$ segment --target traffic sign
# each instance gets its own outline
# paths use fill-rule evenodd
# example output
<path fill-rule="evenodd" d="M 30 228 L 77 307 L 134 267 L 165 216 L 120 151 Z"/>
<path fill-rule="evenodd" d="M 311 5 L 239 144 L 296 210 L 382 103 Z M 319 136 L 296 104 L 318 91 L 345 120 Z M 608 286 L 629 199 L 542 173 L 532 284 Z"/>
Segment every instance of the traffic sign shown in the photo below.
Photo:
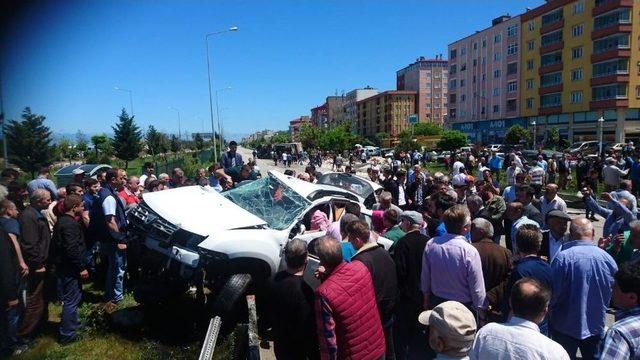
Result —
<path fill-rule="evenodd" d="M 408 116 L 408 123 L 412 125 L 417 124 L 419 122 L 418 115 L 416 114 L 412 114 Z"/>

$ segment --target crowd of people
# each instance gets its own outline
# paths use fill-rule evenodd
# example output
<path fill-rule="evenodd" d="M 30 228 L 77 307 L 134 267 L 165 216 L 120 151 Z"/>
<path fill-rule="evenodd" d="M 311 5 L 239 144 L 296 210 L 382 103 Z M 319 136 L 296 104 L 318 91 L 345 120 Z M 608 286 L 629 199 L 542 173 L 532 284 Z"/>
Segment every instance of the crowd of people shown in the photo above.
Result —
<path fill-rule="evenodd" d="M 125 287 L 132 289 L 138 277 L 141 245 L 127 235 L 127 211 L 141 202 L 143 194 L 191 185 L 210 186 L 218 191 L 226 191 L 248 180 L 255 180 L 259 174 L 252 158 L 245 164 L 241 155 L 236 152 L 237 144 L 232 142 L 219 163 L 205 169 L 198 169 L 194 178 L 186 178 L 182 169 L 176 168 L 169 174 L 163 173 L 156 176 L 153 163 L 146 162 L 141 176 L 127 176 L 126 170 L 112 168 L 89 177 L 81 168 L 74 169 L 72 181 L 59 189 L 50 178 L 51 166 L 42 167 L 36 178 L 24 184 L 19 183 L 20 171 L 11 168 L 5 169 L 0 175 L 0 237 L 0 300 L 4 305 L 0 318 L 0 348 L 3 354 L 18 354 L 27 349 L 48 319 L 48 303 L 58 301 L 63 305 L 58 337 L 60 344 L 68 344 L 78 340 L 78 308 L 82 300 L 82 283 L 89 279 L 103 283 L 106 309 L 112 312 L 123 299 Z"/>
<path fill-rule="evenodd" d="M 327 233 L 309 243 L 294 238 L 283 247 L 286 268 L 270 279 L 266 289 L 264 319 L 270 326 L 277 359 L 415 359 L 419 358 L 464 359 L 522 358 L 575 359 L 579 351 L 584 359 L 624 359 L 640 357 L 640 222 L 637 217 L 634 163 L 622 169 L 608 158 L 601 172 L 606 190 L 598 195 L 598 174 L 592 178 L 595 183 L 581 188 L 587 217 L 571 218 L 559 193 L 568 180 L 557 161 L 540 154 L 537 161 L 528 163 L 513 151 L 504 160 L 495 154 L 459 154 L 445 172 L 430 173 L 420 164 L 421 157 L 410 155 L 410 161 L 367 168 L 368 178 L 382 186 L 369 221 L 358 206 L 346 205 L 334 223 L 324 217 L 311 219 L 311 229 Z M 24 185 L 18 184 L 19 171 L 12 169 L 3 170 L 0 181 L 0 268 L 0 301 L 6 304 L 0 322 L 0 339 L 3 350 L 18 353 L 29 345 L 47 318 L 47 302 L 60 301 L 63 307 L 58 341 L 64 345 L 78 340 L 78 307 L 82 299 L 82 281 L 103 277 L 106 307 L 115 308 L 122 299 L 127 282 L 136 279 L 136 250 L 126 234 L 126 211 L 140 202 L 143 193 L 197 184 L 225 191 L 257 178 L 259 171 L 252 160 L 245 164 L 233 141 L 218 164 L 198 170 L 194 179 L 186 179 L 181 169 L 155 176 L 153 164 L 145 163 L 142 177 L 128 176 L 124 170 L 114 168 L 90 178 L 78 170 L 70 184 L 60 189 L 48 178 L 50 168 L 43 168 L 38 177 Z M 303 278 L 311 254 L 321 261 L 315 275 L 320 283 L 314 290 Z M 288 168 L 287 174 L 314 183 L 319 173 L 310 165 L 298 175 Z M 602 235 L 594 230 L 595 214 L 605 218 Z M 616 321 L 609 329 L 605 325 L 606 313 L 616 310 Z M 617 183 L 607 182 L 612 167 L 620 170 Z M 393 245 L 384 247 L 379 237 L 389 239 Z M 507 178 L 504 188 L 498 179 L 501 175 Z"/>
<path fill-rule="evenodd" d="M 634 359 L 640 355 L 640 226 L 632 181 L 622 178 L 596 199 L 598 184 L 581 189 L 589 217 L 573 217 L 569 215 L 566 201 L 558 195 L 570 173 L 558 170 L 557 163 L 541 154 L 536 162 L 526 162 L 515 152 L 511 152 L 505 172 L 503 158 L 478 156 L 480 167 L 471 153 L 455 157 L 447 173 L 427 173 L 418 161 L 393 167 L 375 164 L 367 168 L 368 179 L 384 187 L 372 209 L 372 221 L 365 221 L 359 209 L 348 207 L 340 218 L 326 227 L 327 234 L 310 244 L 295 240 L 288 243 L 284 250 L 287 269 L 277 274 L 269 284 L 269 312 L 276 320 L 271 323 L 277 359 L 370 359 L 389 358 L 490 359 L 499 358 L 575 359 L 580 353 L 583 359 Z M 309 251 L 318 256 L 321 265 L 315 275 L 322 281 L 315 291 L 303 279 Z M 595 234 L 593 213 L 605 218 L 603 234 Z M 614 311 L 617 322 L 607 328 L 606 315 Z M 381 236 L 394 242 L 387 250 L 379 240 Z M 500 187 L 499 175 L 506 176 L 507 186 Z"/>

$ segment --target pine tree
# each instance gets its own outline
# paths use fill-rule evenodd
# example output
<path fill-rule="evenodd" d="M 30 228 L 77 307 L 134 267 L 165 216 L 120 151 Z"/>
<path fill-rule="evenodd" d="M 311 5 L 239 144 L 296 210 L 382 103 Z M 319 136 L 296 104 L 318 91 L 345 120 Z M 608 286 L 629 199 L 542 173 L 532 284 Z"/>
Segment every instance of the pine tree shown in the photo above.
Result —
<path fill-rule="evenodd" d="M 7 123 L 6 134 L 10 162 L 14 164 L 24 171 L 30 172 L 33 178 L 36 172 L 42 167 L 49 164 L 54 160 L 55 152 L 55 148 L 51 144 L 52 141 L 50 128 L 44 125 L 45 116 L 32 113 L 30 107 L 26 107 L 22 114 L 22 121 L 12 120 Z"/>
<path fill-rule="evenodd" d="M 134 116 L 129 116 L 124 108 L 123 108 L 118 118 L 119 122 L 114 126 L 112 128 L 114 132 L 114 137 L 112 141 L 112 148 L 113 146 L 115 156 L 119 159 L 125 161 L 125 170 L 128 166 L 128 162 L 137 158 L 142 148 L 141 142 L 142 138 L 141 131 L 134 121 Z"/>

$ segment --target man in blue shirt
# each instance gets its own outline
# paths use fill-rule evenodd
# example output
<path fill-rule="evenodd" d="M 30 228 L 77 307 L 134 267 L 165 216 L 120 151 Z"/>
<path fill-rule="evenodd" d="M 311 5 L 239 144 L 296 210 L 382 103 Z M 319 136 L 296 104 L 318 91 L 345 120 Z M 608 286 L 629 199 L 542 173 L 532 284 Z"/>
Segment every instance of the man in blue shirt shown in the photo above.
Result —
<path fill-rule="evenodd" d="M 500 171 L 502 170 L 503 164 L 503 159 L 497 156 L 496 152 L 492 152 L 491 156 L 488 161 L 489 169 L 491 170 L 492 174 L 495 174 L 495 177 L 498 182 L 500 179 Z"/>
<path fill-rule="evenodd" d="M 613 302 L 616 307 L 620 309 L 616 314 L 616 322 L 608 330 L 603 341 L 602 355 L 602 359 L 637 359 L 640 355 L 640 264 L 624 264 L 615 275 L 615 284 L 613 288 Z"/>
<path fill-rule="evenodd" d="M 617 266 L 613 258 L 594 243 L 595 232 L 591 221 L 585 218 L 578 218 L 571 221 L 570 231 L 571 241 L 565 243 L 552 263 L 553 279 L 553 293 L 550 308 L 550 321 L 552 338 L 563 346 L 571 358 L 575 360 L 578 347 L 584 359 L 597 359 L 599 346 L 604 333 L 605 315 L 612 294 L 613 276 L 617 270 Z"/>
<path fill-rule="evenodd" d="M 629 230 L 629 225 L 632 221 L 636 220 L 636 216 L 632 213 L 632 205 L 627 198 L 618 198 L 618 196 L 615 192 L 609 193 L 602 193 L 601 198 L 608 202 L 608 209 L 601 206 L 596 202 L 592 196 L 593 190 L 582 191 L 586 207 L 606 219 L 603 228 L 603 237 L 615 237 L 616 234 Z"/>
<path fill-rule="evenodd" d="M 32 180 L 27 183 L 27 190 L 29 194 L 29 197 L 32 197 L 35 190 L 38 189 L 46 189 L 50 194 L 52 202 L 57 199 L 57 189 L 54 183 L 48 178 L 50 170 L 50 166 L 46 166 L 41 168 L 36 179 Z"/>

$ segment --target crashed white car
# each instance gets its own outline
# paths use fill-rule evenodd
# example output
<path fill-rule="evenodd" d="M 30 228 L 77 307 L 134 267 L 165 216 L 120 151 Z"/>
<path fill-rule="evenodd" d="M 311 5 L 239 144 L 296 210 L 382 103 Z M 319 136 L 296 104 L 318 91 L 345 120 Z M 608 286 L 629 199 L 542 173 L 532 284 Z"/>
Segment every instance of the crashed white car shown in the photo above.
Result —
<path fill-rule="evenodd" d="M 257 286 L 283 267 L 283 248 L 290 239 L 297 238 L 309 242 L 325 234 L 321 231 L 309 232 L 312 213 L 318 210 L 325 212 L 331 222 L 335 219 L 335 208 L 341 208 L 349 202 L 359 204 L 363 215 L 370 220 L 371 213 L 353 193 L 334 186 L 308 183 L 272 170 L 267 176 L 221 194 L 208 187 L 192 186 L 145 194 L 142 203 L 128 214 L 132 230 L 145 245 L 148 259 L 143 262 L 143 281 L 136 291 L 136 299 L 142 303 L 161 302 L 164 297 L 181 293 L 194 286 L 202 293 L 204 288 L 215 289 L 214 310 L 221 312 L 230 310 L 238 297 L 244 293 L 250 282 Z M 311 254 L 304 279 L 314 284 L 313 271 L 317 268 L 318 260 Z M 388 249 L 392 242 L 382 237 L 377 241 Z"/>
<path fill-rule="evenodd" d="M 365 205 L 366 208 L 370 209 L 377 202 L 377 198 L 383 190 L 383 187 L 379 184 L 370 180 L 353 174 L 341 172 L 325 172 L 317 180 L 318 184 L 337 186 L 338 187 L 346 190 L 358 196 L 358 200 Z"/>

